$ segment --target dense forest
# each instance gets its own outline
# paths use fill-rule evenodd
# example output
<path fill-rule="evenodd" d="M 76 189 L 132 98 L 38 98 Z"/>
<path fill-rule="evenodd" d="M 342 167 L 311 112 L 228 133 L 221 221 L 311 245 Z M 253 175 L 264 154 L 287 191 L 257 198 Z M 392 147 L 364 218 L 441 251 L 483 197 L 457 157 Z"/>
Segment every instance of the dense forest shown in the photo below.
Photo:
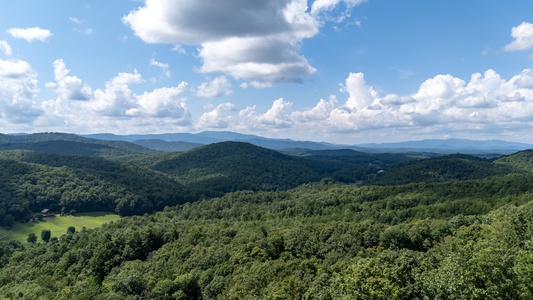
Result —
<path fill-rule="evenodd" d="M 244 143 L 228 142 L 199 147 L 182 153 L 162 153 L 121 143 L 120 147 L 91 140 L 69 140 L 80 149 L 93 149 L 83 153 L 68 154 L 58 150 L 51 140 L 33 142 L 29 139 L 20 150 L 14 144 L 0 152 L 1 178 L 0 216 L 4 226 L 9 226 L 46 207 L 56 210 L 63 208 L 89 211 L 97 209 L 113 211 L 128 217 L 92 230 L 78 229 L 44 240 L 29 238 L 28 242 L 0 241 L 0 298 L 15 299 L 533 299 L 533 151 L 525 151 L 491 160 L 468 155 L 370 154 L 350 150 L 334 151 L 301 150 L 282 153 Z"/>

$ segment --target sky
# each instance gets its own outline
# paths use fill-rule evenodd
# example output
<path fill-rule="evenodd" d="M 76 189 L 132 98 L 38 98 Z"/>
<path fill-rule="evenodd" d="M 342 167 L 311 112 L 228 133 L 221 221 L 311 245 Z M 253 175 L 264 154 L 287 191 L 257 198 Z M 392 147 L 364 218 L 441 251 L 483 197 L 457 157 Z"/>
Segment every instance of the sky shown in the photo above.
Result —
<path fill-rule="evenodd" d="M 231 131 L 268 137 L 350 144 L 431 139 L 462 138 L 480 140 L 498 139 L 533 144 L 533 1 L 395 0 L 283 0 L 257 1 L 234 0 L 3 0 L 0 6 L 0 133 L 63 132 L 81 134 L 101 133 L 128 134 L 147 134 L 212 131 Z"/>

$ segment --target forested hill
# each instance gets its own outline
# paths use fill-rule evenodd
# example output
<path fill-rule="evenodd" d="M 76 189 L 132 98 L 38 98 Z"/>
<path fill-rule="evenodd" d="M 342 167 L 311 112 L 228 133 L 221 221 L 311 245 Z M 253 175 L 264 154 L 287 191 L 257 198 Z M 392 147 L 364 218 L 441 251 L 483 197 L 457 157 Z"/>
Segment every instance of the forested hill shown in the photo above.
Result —
<path fill-rule="evenodd" d="M 521 151 L 511 155 L 501 157 L 495 160 L 496 163 L 511 167 L 515 170 L 519 170 L 527 172 L 533 172 L 533 150 L 524 150 L 526 151 Z"/>
<path fill-rule="evenodd" d="M 17 220 L 26 221 L 29 215 L 44 208 L 84 211 L 97 210 L 115 211 L 126 217 L 97 229 L 62 233 L 47 241 L 0 241 L 0 299 L 533 299 L 533 151 L 525 151 L 495 159 L 487 159 L 459 154 L 426 158 L 418 154 L 366 154 L 350 150 L 321 151 L 297 150 L 287 154 L 240 142 L 217 143 L 178 153 L 163 153 L 125 144 L 103 144 L 70 136 L 62 139 L 53 134 L 38 142 L 27 136 L 16 142 L 3 142 L 11 150 L 0 150 L 0 223 L 9 227 Z M 65 145 L 71 145 L 74 153 L 70 153 Z M 49 146 L 38 149 L 41 142 Z"/>
<path fill-rule="evenodd" d="M 222 195 L 227 192 L 242 190 L 273 190 L 293 188 L 305 183 L 320 181 L 324 178 L 330 178 L 337 181 L 348 182 L 359 181 L 376 172 L 384 166 L 412 159 L 404 155 L 394 155 L 366 154 L 351 150 L 325 151 L 310 151 L 298 156 L 285 154 L 248 143 L 240 142 L 222 142 L 199 147 L 183 153 L 161 156 L 165 158 L 152 165 L 153 169 L 175 176 L 185 184 L 209 197 Z"/>
<path fill-rule="evenodd" d="M 304 183 L 320 180 L 321 170 L 316 166 L 311 166 L 307 161 L 250 144 L 239 142 L 222 142 L 197 148 L 181 154 L 174 155 L 154 165 L 153 169 L 173 175 L 184 181 L 187 185 L 204 192 L 207 196 L 222 195 L 227 192 L 241 190 L 262 190 L 285 189 L 295 187 Z"/>
<path fill-rule="evenodd" d="M 0 150 L 28 150 L 66 155 L 95 156 L 122 156 L 138 154 L 152 155 L 158 152 L 135 144 L 122 141 L 109 141 L 87 138 L 72 134 L 58 133 L 35 133 L 37 134 L 17 135 L 10 135 L 0 134 Z"/>
<path fill-rule="evenodd" d="M 385 169 L 384 172 L 370 181 L 377 184 L 403 184 L 413 182 L 442 182 L 452 180 L 459 180 L 480 179 L 497 175 L 503 175 L 515 172 L 523 172 L 523 169 L 517 168 L 517 164 L 509 163 L 516 160 L 513 155 L 508 156 L 508 163 L 503 159 L 498 162 L 494 160 L 481 158 L 475 156 L 459 154 L 449 155 L 425 159 L 398 164 Z"/>
<path fill-rule="evenodd" d="M 324 179 L 347 183 L 390 185 L 417 182 L 444 182 L 450 180 L 480 179 L 493 176 L 524 172 L 533 169 L 528 161 L 532 153 L 527 151 L 493 160 L 464 155 L 453 155 L 422 159 L 413 159 L 413 154 L 371 154 L 350 150 L 302 150 L 286 154 L 241 142 L 222 142 L 199 147 L 185 152 L 165 153 L 151 150 L 126 142 L 101 141 L 79 137 L 74 135 L 50 133 L 20 136 L 0 136 L 0 149 L 32 149 L 28 150 L 0 150 L 0 159 L 4 169 L 1 185 L 0 212 L 0 224 L 9 225 L 15 220 L 25 220 L 31 213 L 47 208 L 57 211 L 61 209 L 83 211 L 103 210 L 116 212 L 125 215 L 150 213 L 168 206 L 214 197 L 241 190 L 264 191 L 284 190 L 294 188 L 302 184 L 320 181 Z"/>
<path fill-rule="evenodd" d="M 3 137 L 0 148 L 17 150 L 0 150 L 0 162 L 4 168 L 0 185 L 0 225 L 8 226 L 16 220 L 27 220 L 31 214 L 47 208 L 57 212 L 61 210 L 91 211 L 100 210 L 110 211 L 125 215 L 151 213 L 164 207 L 216 196 L 221 196 L 230 191 L 247 190 L 275 190 L 292 188 L 305 183 L 319 181 L 326 177 L 348 182 L 360 180 L 369 174 L 376 172 L 377 168 L 355 160 L 350 164 L 342 163 L 331 157 L 326 160 L 315 160 L 287 155 L 246 143 L 230 142 L 209 145 L 183 153 L 164 153 L 153 151 L 125 142 L 97 141 L 66 134 L 35 134 L 35 135 Z"/>
<path fill-rule="evenodd" d="M 228 194 L 223 197 L 178 206 L 153 215 L 126 218 L 98 229 L 64 234 L 57 240 L 25 244 L 17 242 L 0 242 L 0 297 L 13 299 L 384 299 L 533 299 L 533 252 L 530 245 L 533 235 L 533 206 L 531 190 L 531 174 L 522 173 L 460 182 L 424 183 L 389 186 L 359 186 L 326 182 L 306 185 L 287 191 L 252 192 L 244 191 Z"/>
<path fill-rule="evenodd" d="M 22 150 L 0 151 L 0 163 L 2 171 L 0 182 L 0 224 L 10 226 L 14 220 L 26 220 L 32 212 L 39 212 L 46 207 L 58 213 L 63 207 L 66 211 L 75 210 L 79 212 L 105 210 L 119 213 L 123 215 L 141 214 L 162 209 L 168 205 L 175 205 L 184 202 L 188 194 L 188 190 L 171 177 L 149 169 L 112 161 L 98 157 L 63 155 L 44 153 Z"/>

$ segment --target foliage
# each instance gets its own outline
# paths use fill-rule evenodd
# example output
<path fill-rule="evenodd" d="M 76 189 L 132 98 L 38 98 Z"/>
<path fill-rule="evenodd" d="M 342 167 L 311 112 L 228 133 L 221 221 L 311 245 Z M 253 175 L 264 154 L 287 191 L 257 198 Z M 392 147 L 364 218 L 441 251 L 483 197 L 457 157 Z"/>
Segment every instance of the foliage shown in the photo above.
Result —
<path fill-rule="evenodd" d="M 0 166 L 4 171 L 0 176 L 0 212 L 3 222 L 12 218 L 19 220 L 45 207 L 64 212 L 102 207 L 120 212 L 124 215 L 143 214 L 110 221 L 100 227 L 89 229 L 78 223 L 65 222 L 60 230 L 51 230 L 46 242 L 30 242 L 28 231 L 17 241 L 0 241 L 0 298 L 15 299 L 527 299 L 533 298 L 533 198 L 529 151 L 492 160 L 462 155 L 445 156 L 411 161 L 404 157 L 367 155 L 349 151 L 307 153 L 300 156 L 291 156 L 241 143 L 223 143 L 198 148 L 185 153 L 137 155 L 133 158 L 69 155 L 14 150 L 0 152 Z M 50 229 L 55 220 L 67 220 L 73 216 L 60 216 L 23 224 L 37 230 Z M 22 223 L 14 223 L 12 235 L 17 232 Z M 162 210 L 153 214 L 143 213 Z"/>
<path fill-rule="evenodd" d="M 51 238 L 51 231 L 48 229 L 43 229 L 41 232 L 41 240 L 43 240 L 45 242 L 49 242 Z"/>
<path fill-rule="evenodd" d="M 36 292 L 51 298 L 188 299 L 440 299 L 458 298 L 479 299 L 531 299 L 533 288 L 532 274 L 533 206 L 529 189 L 521 189 L 523 182 L 531 182 L 527 174 L 460 182 L 364 187 L 326 182 L 302 186 L 288 191 L 236 192 L 217 198 L 178 206 L 153 215 L 124 218 L 95 229 L 61 236 L 60 241 L 23 245 L 0 243 L 7 250 L 0 273 L 0 296 L 30 298 Z"/>

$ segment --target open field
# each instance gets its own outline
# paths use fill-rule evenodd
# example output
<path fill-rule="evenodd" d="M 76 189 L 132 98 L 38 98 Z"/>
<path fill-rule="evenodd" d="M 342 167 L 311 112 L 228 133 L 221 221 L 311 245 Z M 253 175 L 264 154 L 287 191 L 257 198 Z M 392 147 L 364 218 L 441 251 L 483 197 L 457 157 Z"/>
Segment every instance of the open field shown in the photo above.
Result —
<path fill-rule="evenodd" d="M 29 233 L 35 233 L 39 241 L 41 232 L 44 229 L 48 229 L 51 231 L 52 237 L 59 237 L 64 234 L 69 226 L 74 226 L 77 232 L 84 227 L 88 229 L 99 227 L 103 224 L 118 220 L 120 216 L 106 212 L 94 212 L 90 213 L 78 214 L 74 216 L 61 216 L 57 215 L 56 217 L 42 219 L 41 221 L 37 221 L 26 223 L 21 223 L 17 222 L 10 230 L 4 228 L 0 228 L 0 240 L 17 240 L 25 243 Z"/>

